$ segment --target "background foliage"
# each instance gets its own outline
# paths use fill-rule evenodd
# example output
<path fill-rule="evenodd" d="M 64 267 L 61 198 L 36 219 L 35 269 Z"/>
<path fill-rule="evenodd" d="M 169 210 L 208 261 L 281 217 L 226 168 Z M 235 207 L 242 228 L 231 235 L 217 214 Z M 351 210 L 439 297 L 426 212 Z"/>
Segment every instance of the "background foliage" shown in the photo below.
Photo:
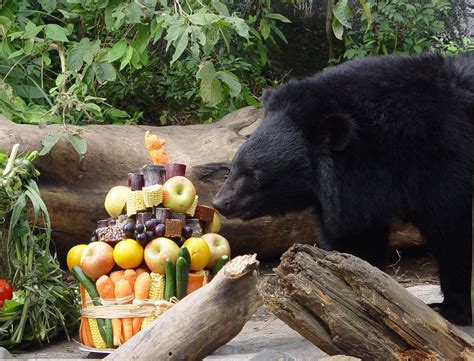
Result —
<path fill-rule="evenodd" d="M 216 0 L 7 0 L 0 9 L 0 109 L 4 115 L 16 122 L 33 124 L 50 123 L 64 123 L 64 132 L 51 134 L 43 141 L 45 154 L 62 135 L 66 136 L 82 158 L 88 147 L 77 132 L 67 126 L 94 123 L 134 124 L 139 123 L 164 124 L 183 124 L 213 121 L 234 110 L 247 105 L 257 105 L 263 88 L 276 85 L 286 79 L 286 74 L 276 70 L 268 61 L 269 52 L 285 58 L 286 38 L 281 28 L 291 26 L 288 19 L 272 9 L 279 2 L 268 0 L 257 0 L 225 2 Z M 437 50 L 450 54 L 473 49 L 472 42 L 462 34 L 448 35 L 445 22 L 453 10 L 453 2 L 445 0 L 328 0 L 328 29 L 335 41 L 328 40 L 328 48 L 334 48 L 329 63 L 337 63 L 354 57 L 395 53 L 413 55 L 424 51 Z"/>

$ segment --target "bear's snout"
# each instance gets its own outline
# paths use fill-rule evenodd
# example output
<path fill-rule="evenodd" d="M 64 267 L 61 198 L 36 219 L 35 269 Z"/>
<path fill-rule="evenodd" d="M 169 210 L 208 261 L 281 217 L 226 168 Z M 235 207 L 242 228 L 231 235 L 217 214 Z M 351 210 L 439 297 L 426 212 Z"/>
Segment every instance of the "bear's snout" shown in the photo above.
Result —
<path fill-rule="evenodd" d="M 212 201 L 212 204 L 215 209 L 221 214 L 225 216 L 226 216 L 228 210 L 228 206 L 229 204 L 228 200 L 222 199 L 224 198 L 219 198 L 217 194 Z"/>

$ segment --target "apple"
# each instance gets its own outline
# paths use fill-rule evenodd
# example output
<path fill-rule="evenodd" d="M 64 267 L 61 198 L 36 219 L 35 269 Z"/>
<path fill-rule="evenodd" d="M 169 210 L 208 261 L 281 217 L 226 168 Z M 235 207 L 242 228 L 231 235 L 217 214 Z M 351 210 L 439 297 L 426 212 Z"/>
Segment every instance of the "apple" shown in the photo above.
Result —
<path fill-rule="evenodd" d="M 181 176 L 176 176 L 169 179 L 163 184 L 163 204 L 165 208 L 170 208 L 172 212 L 179 213 L 185 213 L 193 203 L 196 195 L 196 190 L 194 186 L 190 180 L 185 177 Z"/>
<path fill-rule="evenodd" d="M 151 271 L 156 273 L 163 274 L 165 273 L 165 264 L 167 257 L 175 264 L 178 257 L 179 250 L 179 246 L 175 242 L 168 238 L 164 237 L 160 237 L 156 238 L 149 242 L 145 248 L 144 255 L 145 262 Z"/>
<path fill-rule="evenodd" d="M 107 274 L 111 271 L 114 266 L 113 249 L 109 244 L 99 241 L 89 243 L 82 253 L 81 262 L 81 267 L 84 273 L 89 277 L 94 280 L 98 279 L 101 276 Z"/>
<path fill-rule="evenodd" d="M 128 194 L 131 190 L 130 188 L 123 186 L 116 186 L 111 188 L 105 198 L 104 206 L 108 214 L 113 217 L 116 217 L 120 215 L 126 203 Z"/>
<path fill-rule="evenodd" d="M 231 254 L 231 249 L 230 244 L 226 238 L 216 233 L 207 233 L 200 237 L 205 240 L 209 247 L 211 254 L 210 259 L 206 267 L 208 269 L 213 269 L 217 263 L 221 256 L 226 255 L 230 258 Z"/>
<path fill-rule="evenodd" d="M 217 233 L 220 231 L 221 227 L 221 220 L 219 215 L 217 211 L 214 211 L 213 220 L 210 222 L 205 223 L 203 231 L 205 233 Z"/>

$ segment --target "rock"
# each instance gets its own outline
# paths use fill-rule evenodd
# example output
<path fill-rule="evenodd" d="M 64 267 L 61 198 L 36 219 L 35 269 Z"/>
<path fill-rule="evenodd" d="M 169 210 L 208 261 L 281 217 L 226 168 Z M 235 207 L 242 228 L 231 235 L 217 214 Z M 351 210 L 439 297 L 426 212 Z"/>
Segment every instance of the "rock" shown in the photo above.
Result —
<path fill-rule="evenodd" d="M 359 361 L 362 359 L 354 357 L 345 355 L 336 355 L 332 356 L 326 357 L 319 359 L 319 361 Z"/>

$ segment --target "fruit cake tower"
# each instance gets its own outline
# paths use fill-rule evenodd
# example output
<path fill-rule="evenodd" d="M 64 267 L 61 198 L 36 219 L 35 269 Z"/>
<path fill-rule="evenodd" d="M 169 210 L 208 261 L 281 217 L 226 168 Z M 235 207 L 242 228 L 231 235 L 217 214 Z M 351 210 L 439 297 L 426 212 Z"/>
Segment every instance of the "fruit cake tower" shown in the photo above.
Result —
<path fill-rule="evenodd" d="M 141 172 L 128 174 L 128 187 L 118 186 L 112 188 L 106 196 L 105 207 L 111 217 L 97 222 L 90 244 L 74 246 L 68 254 L 68 266 L 80 284 L 83 315 L 80 330 L 80 342 L 89 348 L 104 349 L 118 347 L 139 331 L 147 327 L 156 317 L 151 314 L 145 317 L 122 318 L 127 309 L 128 305 L 155 305 L 166 309 L 190 293 L 208 283 L 230 258 L 230 246 L 228 241 L 218 234 L 221 222 L 218 214 L 212 207 L 201 205 L 193 183 L 185 177 L 186 165 L 168 162 L 168 156 L 162 148 L 165 142 L 148 131 L 145 135 L 145 145 L 153 163 L 144 165 Z M 94 307 L 101 305 L 106 315 L 94 313 Z M 121 312 L 121 318 L 116 317 L 117 311 Z"/>

